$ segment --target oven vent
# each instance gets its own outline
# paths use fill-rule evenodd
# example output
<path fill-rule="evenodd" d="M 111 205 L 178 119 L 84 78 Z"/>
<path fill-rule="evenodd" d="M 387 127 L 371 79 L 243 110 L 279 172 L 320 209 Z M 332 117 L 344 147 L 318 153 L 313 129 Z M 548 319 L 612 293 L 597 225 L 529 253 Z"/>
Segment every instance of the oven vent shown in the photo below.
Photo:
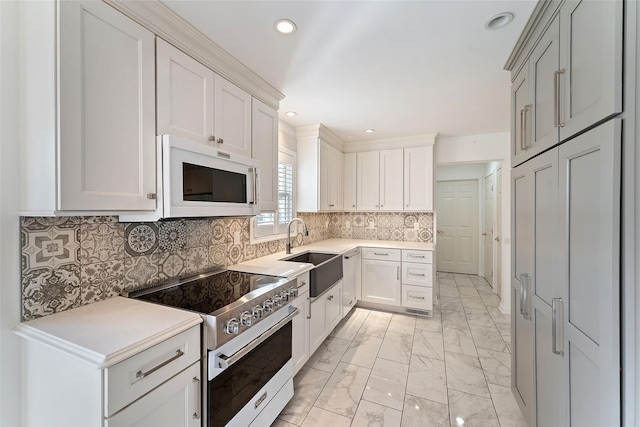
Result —
<path fill-rule="evenodd" d="M 430 311 L 426 311 L 413 309 L 405 309 L 406 312 L 412 314 L 424 316 L 431 316 L 431 312 Z"/>

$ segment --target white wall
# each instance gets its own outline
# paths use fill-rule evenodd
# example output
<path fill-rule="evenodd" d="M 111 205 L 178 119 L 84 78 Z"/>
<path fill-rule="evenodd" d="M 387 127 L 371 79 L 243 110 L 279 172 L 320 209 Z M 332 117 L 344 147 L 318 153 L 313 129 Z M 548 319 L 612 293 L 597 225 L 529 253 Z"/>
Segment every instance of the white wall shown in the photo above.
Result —
<path fill-rule="evenodd" d="M 8 427 L 21 425 L 21 345 L 17 336 L 12 333 L 12 329 L 20 320 L 20 268 L 19 218 L 17 214 L 19 199 L 19 171 L 17 166 L 19 162 L 18 97 L 18 2 L 10 1 L 0 1 L 0 425 Z"/>
<path fill-rule="evenodd" d="M 477 163 L 491 163 L 483 168 L 490 168 L 498 164 L 490 162 L 502 162 L 502 186 L 503 190 L 502 211 L 502 276 L 501 309 L 503 313 L 510 313 L 510 307 L 511 246 L 510 197 L 510 132 L 505 132 L 498 133 L 475 135 L 460 137 L 444 137 L 438 138 L 434 152 L 435 164 L 439 167 L 445 165 L 461 165 Z M 483 169 L 483 175 L 488 169 Z"/>

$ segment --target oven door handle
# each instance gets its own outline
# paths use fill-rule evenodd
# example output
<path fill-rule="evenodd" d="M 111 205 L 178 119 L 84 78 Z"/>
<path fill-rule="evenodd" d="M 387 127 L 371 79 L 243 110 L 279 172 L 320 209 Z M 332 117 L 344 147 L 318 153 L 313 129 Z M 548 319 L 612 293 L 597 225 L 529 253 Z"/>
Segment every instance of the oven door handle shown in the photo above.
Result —
<path fill-rule="evenodd" d="M 269 329 L 242 348 L 230 356 L 227 356 L 223 354 L 216 356 L 218 368 L 226 369 L 231 366 L 259 345 L 273 335 L 294 317 L 298 315 L 300 311 L 299 308 L 291 307 L 288 315 Z"/>

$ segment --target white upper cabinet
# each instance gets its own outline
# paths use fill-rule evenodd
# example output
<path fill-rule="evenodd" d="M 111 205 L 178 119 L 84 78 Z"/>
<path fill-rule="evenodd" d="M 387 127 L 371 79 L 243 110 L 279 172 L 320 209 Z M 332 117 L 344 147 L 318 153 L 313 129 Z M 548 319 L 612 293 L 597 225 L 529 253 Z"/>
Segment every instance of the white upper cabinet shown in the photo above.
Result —
<path fill-rule="evenodd" d="M 346 211 L 356 211 L 356 203 L 357 161 L 357 157 L 356 153 L 346 153 L 344 156 L 344 186 L 343 209 Z"/>
<path fill-rule="evenodd" d="M 130 211 L 155 209 L 155 200 L 148 195 L 156 192 L 155 173 L 155 82 L 154 37 L 152 33 L 104 3 L 89 1 L 66 1 L 59 3 L 58 100 L 59 135 L 57 140 L 58 160 L 57 170 L 59 179 L 56 204 L 47 208 L 62 211 Z M 41 190 L 53 191 L 54 183 L 41 176 Z M 34 165 L 40 162 L 35 158 L 29 158 L 34 179 L 41 173 Z M 44 157 L 49 153 L 45 150 L 34 155 Z M 45 160 L 53 165 L 55 155 Z"/>
<path fill-rule="evenodd" d="M 210 144 L 210 140 L 214 135 L 213 111 L 214 103 L 214 72 L 202 64 L 158 37 L 156 44 L 157 84 L 157 104 L 158 134 L 170 134 L 206 144 Z"/>
<path fill-rule="evenodd" d="M 278 118 L 277 111 L 258 100 L 254 98 L 252 109 L 252 157 L 260 162 L 259 167 L 259 190 L 258 195 L 260 210 L 275 210 L 278 206 Z"/>
<path fill-rule="evenodd" d="M 396 149 L 392 150 L 384 150 L 380 151 L 380 210 L 387 211 L 398 211 L 403 210 L 403 149 Z"/>
<path fill-rule="evenodd" d="M 343 206 L 343 191 L 342 187 L 343 183 L 344 154 L 324 141 L 320 141 L 319 152 L 320 188 L 320 210 L 325 211 L 335 211 L 342 210 Z"/>
<path fill-rule="evenodd" d="M 375 211 L 379 210 L 380 200 L 380 155 L 379 151 L 373 151 L 371 152 L 363 152 L 357 153 L 357 177 L 356 181 L 357 195 L 357 210 L 362 211 Z"/>
<path fill-rule="evenodd" d="M 251 95 L 227 80 L 215 74 L 214 95 L 215 108 L 214 121 L 214 130 L 216 145 L 222 149 L 249 157 L 251 156 Z"/>
<path fill-rule="evenodd" d="M 404 210 L 415 211 L 433 211 L 433 190 L 434 186 L 433 171 L 433 146 L 423 146 L 423 147 L 404 148 Z"/>
<path fill-rule="evenodd" d="M 511 87 L 511 153 L 514 165 L 518 164 L 525 160 L 528 156 L 527 150 L 531 142 L 531 127 L 532 110 L 529 74 L 529 68 L 525 67 L 520 72 L 514 81 Z"/>

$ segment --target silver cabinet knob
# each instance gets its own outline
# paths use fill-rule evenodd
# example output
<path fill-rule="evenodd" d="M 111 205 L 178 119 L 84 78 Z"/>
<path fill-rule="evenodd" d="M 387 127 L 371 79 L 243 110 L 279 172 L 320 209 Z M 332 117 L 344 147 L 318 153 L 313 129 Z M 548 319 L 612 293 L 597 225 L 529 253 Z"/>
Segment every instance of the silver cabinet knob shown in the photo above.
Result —
<path fill-rule="evenodd" d="M 281 295 L 282 299 L 284 302 L 288 302 L 290 298 L 290 292 L 286 290 L 284 291 L 282 291 L 280 295 Z"/>
<path fill-rule="evenodd" d="M 229 320 L 225 324 L 224 328 L 224 332 L 228 334 L 232 334 L 237 335 L 239 332 L 239 324 L 237 319 L 233 318 Z"/>
<path fill-rule="evenodd" d="M 296 288 L 290 288 L 288 291 L 291 298 L 296 298 L 298 295 L 298 289 Z"/>
<path fill-rule="evenodd" d="M 253 307 L 253 316 L 254 318 L 259 319 L 263 318 L 264 312 L 263 307 L 259 305 L 255 305 L 257 306 Z"/>
<path fill-rule="evenodd" d="M 270 299 L 266 299 L 263 304 L 263 308 L 265 312 L 273 312 L 274 306 L 274 304 L 272 300 Z"/>
<path fill-rule="evenodd" d="M 240 318 L 240 322 L 242 326 L 251 326 L 252 320 L 252 315 L 249 311 L 245 311 L 241 313 Z"/>
<path fill-rule="evenodd" d="M 273 303 L 274 301 L 275 306 L 280 307 L 283 305 L 283 299 L 280 295 L 276 294 L 273 298 Z"/>

